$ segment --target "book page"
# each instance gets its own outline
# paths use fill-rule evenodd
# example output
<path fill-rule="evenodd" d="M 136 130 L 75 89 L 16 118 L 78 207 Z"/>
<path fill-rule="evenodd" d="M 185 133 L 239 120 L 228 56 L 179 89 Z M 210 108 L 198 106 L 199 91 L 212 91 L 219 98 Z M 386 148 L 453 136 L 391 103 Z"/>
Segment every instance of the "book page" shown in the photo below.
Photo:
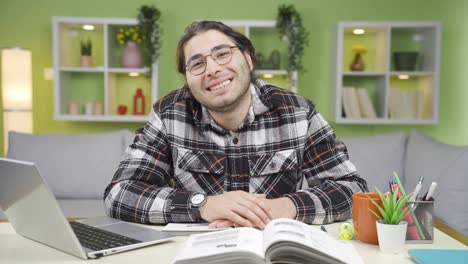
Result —
<path fill-rule="evenodd" d="M 209 223 L 168 223 L 162 230 L 162 231 L 171 232 L 210 232 L 222 230 L 231 228 L 210 228 L 208 227 Z"/>
<path fill-rule="evenodd" d="M 326 255 L 331 256 L 345 263 L 363 263 L 361 258 L 353 246 L 349 243 L 345 241 L 341 241 L 318 229 L 298 221 L 290 219 L 276 219 L 267 224 L 264 233 L 263 251 L 267 252 L 270 246 L 276 243 L 287 242 L 285 245 L 292 243 L 299 244 Z"/>
<path fill-rule="evenodd" d="M 232 229 L 194 235 L 190 236 L 176 256 L 175 262 L 183 262 L 184 260 L 206 258 L 210 256 L 225 255 L 231 253 L 239 254 L 241 252 L 245 252 L 256 255 L 263 260 L 264 255 L 262 249 L 262 231 L 252 228 L 230 228 Z"/>

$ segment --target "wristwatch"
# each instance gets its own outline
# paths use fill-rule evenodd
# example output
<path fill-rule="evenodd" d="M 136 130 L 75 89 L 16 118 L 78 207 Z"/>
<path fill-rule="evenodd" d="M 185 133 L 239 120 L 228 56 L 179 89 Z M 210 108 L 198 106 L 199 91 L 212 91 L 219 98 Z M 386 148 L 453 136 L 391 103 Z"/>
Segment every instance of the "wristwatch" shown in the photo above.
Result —
<path fill-rule="evenodd" d="M 200 207 L 206 202 L 207 198 L 206 194 L 202 193 L 195 193 L 191 196 L 190 201 L 190 208 L 193 214 L 197 220 L 201 220 L 202 218 L 201 219 Z"/>

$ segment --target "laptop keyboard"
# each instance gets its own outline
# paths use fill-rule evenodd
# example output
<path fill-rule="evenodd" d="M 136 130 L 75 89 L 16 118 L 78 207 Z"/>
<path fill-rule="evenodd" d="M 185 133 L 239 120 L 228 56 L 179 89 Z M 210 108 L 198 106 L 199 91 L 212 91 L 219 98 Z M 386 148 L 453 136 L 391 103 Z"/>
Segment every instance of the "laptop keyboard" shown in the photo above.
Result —
<path fill-rule="evenodd" d="M 97 228 L 88 225 L 73 221 L 69 223 L 77 236 L 82 246 L 97 251 L 112 248 L 129 245 L 141 242 L 141 241 L 114 233 Z"/>

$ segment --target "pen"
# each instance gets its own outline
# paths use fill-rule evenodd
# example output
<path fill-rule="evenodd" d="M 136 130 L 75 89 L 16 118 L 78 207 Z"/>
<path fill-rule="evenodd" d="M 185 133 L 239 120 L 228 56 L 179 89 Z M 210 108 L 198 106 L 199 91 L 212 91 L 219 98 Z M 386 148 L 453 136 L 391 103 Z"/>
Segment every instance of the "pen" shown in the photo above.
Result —
<path fill-rule="evenodd" d="M 437 188 L 437 184 L 436 182 L 432 182 L 426 195 L 424 198 L 425 202 L 426 201 L 430 200 L 433 196 L 436 186 Z"/>
<path fill-rule="evenodd" d="M 323 226 L 320 226 L 320 229 L 325 232 L 327 232 L 327 231 L 325 227 L 325 226 L 321 225 Z"/>
<path fill-rule="evenodd" d="M 417 240 L 420 240 L 422 237 L 422 240 L 425 240 L 425 236 L 423 232 L 419 222 L 415 215 L 413 210 L 411 207 L 407 207 L 411 217 L 416 226 L 417 230 L 416 235 L 417 233 Z M 394 178 L 397 184 L 399 190 L 403 196 L 406 196 L 406 193 L 400 180 L 397 173 L 394 170 L 393 175 L 394 173 Z"/>
<path fill-rule="evenodd" d="M 424 177 L 420 177 L 419 181 L 414 190 L 412 194 L 408 200 L 408 201 L 413 202 L 416 200 L 418 194 L 421 189 L 423 180 L 424 180 Z"/>

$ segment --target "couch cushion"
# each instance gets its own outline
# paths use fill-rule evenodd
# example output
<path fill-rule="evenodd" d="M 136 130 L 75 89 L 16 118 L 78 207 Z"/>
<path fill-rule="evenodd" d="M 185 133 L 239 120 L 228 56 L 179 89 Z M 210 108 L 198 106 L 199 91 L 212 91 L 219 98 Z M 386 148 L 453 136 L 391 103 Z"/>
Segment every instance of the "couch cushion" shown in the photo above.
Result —
<path fill-rule="evenodd" d="M 57 198 L 95 198 L 102 199 L 104 190 L 111 180 L 116 169 L 119 163 L 123 152 L 127 145 L 127 139 L 131 133 L 128 131 L 116 131 L 116 132 L 93 134 L 68 135 L 60 134 L 28 134 L 13 132 L 9 132 L 8 157 L 10 158 L 33 162 L 37 164 L 40 172 Z"/>
<path fill-rule="evenodd" d="M 388 180 L 393 177 L 393 171 L 396 171 L 402 179 L 403 182 L 404 178 L 403 172 L 404 168 L 404 159 L 406 144 L 407 134 L 403 132 L 394 133 L 362 138 L 343 138 L 342 141 L 344 142 L 348 149 L 350 160 L 356 167 L 358 172 L 367 182 L 369 190 L 370 191 L 374 192 L 376 186 L 382 191 L 388 191 Z"/>
<path fill-rule="evenodd" d="M 453 146 L 438 142 L 418 132 L 411 132 L 408 142 L 407 157 L 405 172 L 406 177 L 405 188 L 409 191 L 413 190 L 418 181 L 420 176 L 424 176 L 423 186 L 422 190 L 419 194 L 424 195 L 427 191 L 429 186 L 434 180 L 438 184 L 434 195 L 435 201 L 434 205 L 435 209 L 435 216 L 453 228 L 468 236 L 468 206 L 466 206 L 468 199 L 468 146 Z"/>

